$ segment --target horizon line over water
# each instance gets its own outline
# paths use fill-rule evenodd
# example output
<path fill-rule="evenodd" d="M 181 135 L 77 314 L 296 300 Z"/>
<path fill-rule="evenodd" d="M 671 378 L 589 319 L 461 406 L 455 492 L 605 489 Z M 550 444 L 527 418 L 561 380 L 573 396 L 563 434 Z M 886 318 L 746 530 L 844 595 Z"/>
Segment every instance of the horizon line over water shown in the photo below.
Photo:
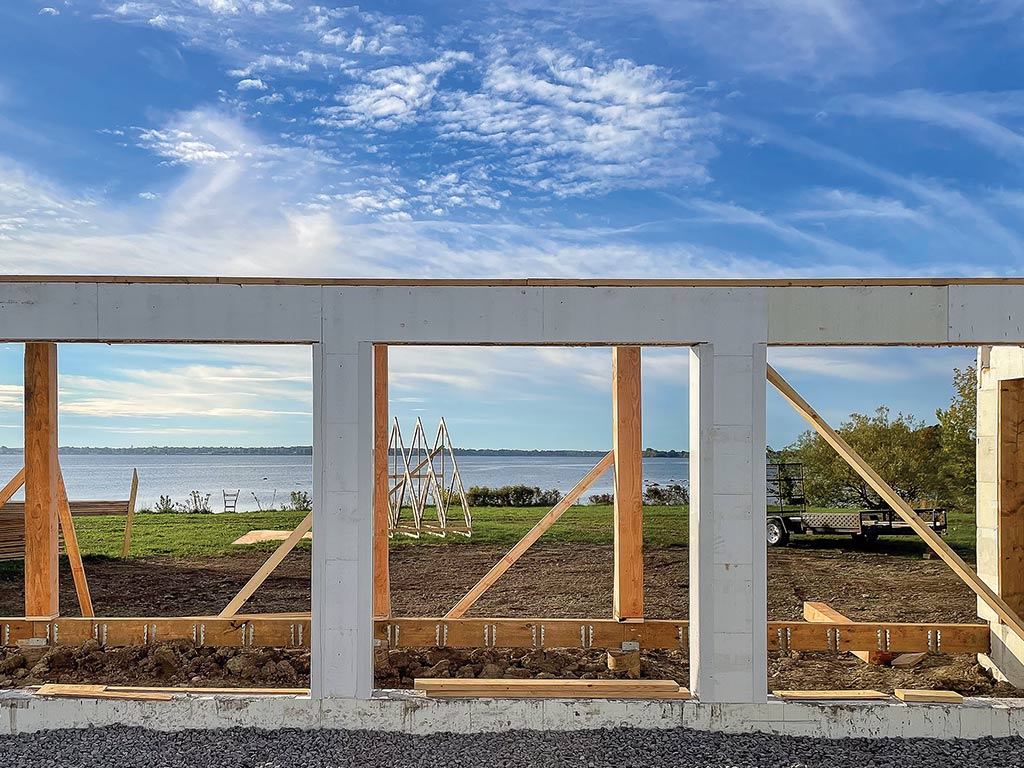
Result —
<path fill-rule="evenodd" d="M 312 456 L 296 454 L 188 454 L 64 453 L 60 464 L 71 499 L 127 500 L 133 468 L 139 472 L 138 509 L 153 508 L 162 496 L 169 496 L 173 502 L 184 503 L 193 489 L 210 496 L 209 503 L 214 513 L 223 511 L 223 492 L 239 491 L 237 511 L 251 511 L 280 506 L 288 502 L 292 491 L 312 494 Z M 586 455 L 521 455 L 489 456 L 476 454 L 459 456 L 458 463 L 464 487 L 522 485 L 568 492 L 595 465 L 595 457 Z M 689 485 L 687 456 L 645 457 L 642 462 L 645 483 Z M 22 467 L 21 452 L 0 454 L 0 484 L 13 475 Z M 613 492 L 613 473 L 610 469 L 593 484 L 584 497 Z M 23 499 L 23 491 L 13 498 Z"/>

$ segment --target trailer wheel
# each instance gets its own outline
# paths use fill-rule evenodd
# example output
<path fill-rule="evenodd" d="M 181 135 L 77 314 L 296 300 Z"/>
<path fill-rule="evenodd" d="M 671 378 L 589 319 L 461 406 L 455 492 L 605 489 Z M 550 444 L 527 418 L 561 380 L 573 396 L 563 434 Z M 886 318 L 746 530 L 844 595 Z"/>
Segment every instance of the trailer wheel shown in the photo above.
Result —
<path fill-rule="evenodd" d="M 778 518 L 770 518 L 766 524 L 766 540 L 769 547 L 784 546 L 789 542 L 789 532 L 782 520 Z"/>

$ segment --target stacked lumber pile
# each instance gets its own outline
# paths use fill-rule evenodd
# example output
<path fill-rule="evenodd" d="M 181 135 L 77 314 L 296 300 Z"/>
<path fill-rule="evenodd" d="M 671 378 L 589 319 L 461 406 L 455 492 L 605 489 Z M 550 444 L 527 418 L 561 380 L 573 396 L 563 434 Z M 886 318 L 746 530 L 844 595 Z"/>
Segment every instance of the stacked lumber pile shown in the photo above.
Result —
<path fill-rule="evenodd" d="M 595 699 L 666 699 L 687 700 L 691 698 L 690 692 L 672 680 L 512 679 L 448 679 L 416 678 L 414 688 L 425 692 L 428 697 L 552 698 Z"/>

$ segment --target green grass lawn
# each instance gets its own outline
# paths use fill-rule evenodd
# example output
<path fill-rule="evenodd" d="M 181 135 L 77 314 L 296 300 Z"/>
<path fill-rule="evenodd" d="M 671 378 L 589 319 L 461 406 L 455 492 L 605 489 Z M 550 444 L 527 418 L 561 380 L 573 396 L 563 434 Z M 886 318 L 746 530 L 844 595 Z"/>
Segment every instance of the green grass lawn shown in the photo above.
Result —
<path fill-rule="evenodd" d="M 137 514 L 133 528 L 131 555 L 135 557 L 170 556 L 216 556 L 247 551 L 270 551 L 277 547 L 276 542 L 234 547 L 230 542 L 253 529 L 292 530 L 307 513 L 292 511 L 266 511 L 214 515 L 162 514 Z M 471 538 L 454 535 L 444 539 L 427 535 L 419 539 L 397 536 L 391 546 L 463 546 L 475 544 L 513 545 L 548 510 L 541 508 L 478 508 L 473 510 L 474 533 Z M 608 506 L 573 506 L 543 536 L 540 542 L 610 544 L 612 540 L 612 508 Z M 688 541 L 688 507 L 644 507 L 644 541 L 651 547 L 685 546 Z M 80 517 L 75 520 L 80 545 L 84 556 L 120 556 L 124 527 L 124 517 Z M 973 514 L 951 513 L 946 541 L 966 559 L 973 561 L 975 529 Z M 872 550 L 897 555 L 920 557 L 926 546 L 914 536 L 881 537 Z M 849 536 L 794 536 L 789 547 L 796 549 L 857 549 Z"/>

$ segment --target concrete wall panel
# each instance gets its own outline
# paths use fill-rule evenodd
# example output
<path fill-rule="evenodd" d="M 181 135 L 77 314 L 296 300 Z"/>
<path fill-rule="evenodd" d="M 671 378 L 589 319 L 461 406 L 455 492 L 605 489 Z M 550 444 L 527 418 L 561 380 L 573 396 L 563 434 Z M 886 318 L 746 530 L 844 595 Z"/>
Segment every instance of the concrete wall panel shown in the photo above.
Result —
<path fill-rule="evenodd" d="M 0 339 L 11 341 L 29 341 L 94 340 L 98 338 L 97 299 L 97 288 L 96 284 L 78 283 L 47 284 L 43 283 L 0 283 Z"/>
<path fill-rule="evenodd" d="M 315 342 L 321 339 L 321 288 L 316 286 L 100 284 L 99 289 L 99 335 L 101 339 L 114 341 L 127 340 L 237 342 Z"/>
<path fill-rule="evenodd" d="M 772 288 L 768 294 L 768 343 L 773 344 L 943 344 L 947 342 L 949 318 L 948 305 L 948 289 L 944 287 L 900 286 L 845 286 L 841 287 L 806 287 Z"/>
<path fill-rule="evenodd" d="M 949 341 L 977 344 L 993 343 L 999 344 L 1024 342 L 1024 285 L 960 285 L 949 287 Z"/>

